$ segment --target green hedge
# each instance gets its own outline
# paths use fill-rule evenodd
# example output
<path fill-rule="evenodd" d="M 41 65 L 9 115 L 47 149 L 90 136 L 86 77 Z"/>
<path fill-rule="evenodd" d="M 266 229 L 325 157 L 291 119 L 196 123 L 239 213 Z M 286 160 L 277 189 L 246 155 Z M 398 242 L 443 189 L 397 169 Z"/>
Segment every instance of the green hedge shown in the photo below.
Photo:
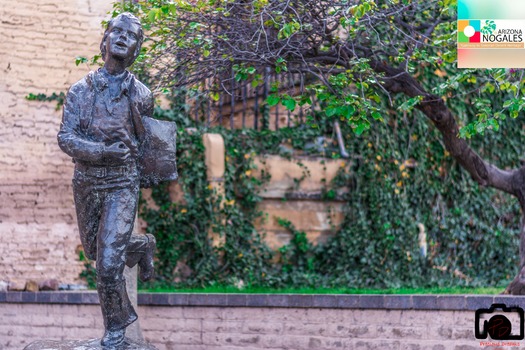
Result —
<path fill-rule="evenodd" d="M 343 166 L 334 182 L 326 184 L 325 197 L 330 200 L 338 187 L 349 186 L 350 190 L 345 197 L 345 219 L 337 234 L 325 244 L 314 246 L 284 218 L 279 222 L 292 234 L 292 241 L 277 252 L 271 251 L 264 243 L 264 232 L 256 232 L 254 221 L 265 215 L 258 211 L 257 204 L 261 199 L 257 191 L 269 178 L 264 172 L 260 178 L 254 177 L 253 154 L 279 154 L 290 157 L 289 144 L 297 151 L 312 149 L 311 144 L 317 137 L 333 135 L 330 126 L 315 118 L 306 126 L 269 131 L 210 129 L 204 131 L 223 134 L 226 146 L 225 205 L 220 207 L 220 199 L 207 184 L 201 128 L 190 134 L 183 129 L 189 122 L 173 111 L 157 110 L 157 117 L 179 121 L 178 148 L 179 179 L 184 195 L 184 203 L 170 203 L 166 185 L 155 188 L 152 195 L 161 209 L 155 210 L 142 204 L 140 216 L 148 222 L 148 231 L 156 236 L 158 241 L 157 268 L 159 278 L 154 284 L 179 287 L 195 287 L 219 285 L 243 285 L 280 288 L 337 287 L 380 288 L 454 286 L 504 286 L 517 273 L 520 210 L 516 199 L 497 191 L 479 188 L 443 148 L 439 134 L 418 112 L 377 125 L 364 135 L 358 137 L 343 126 L 347 149 L 351 156 L 351 170 L 345 173 Z M 472 145 L 485 157 L 503 167 L 517 167 L 525 147 L 522 142 L 524 132 L 518 120 L 509 120 L 501 131 L 471 140 Z M 418 239 L 421 223 L 427 232 L 428 252 L 426 257 L 421 257 Z M 226 244 L 220 248 L 213 248 L 209 236 L 210 231 L 226 236 Z M 337 158 L 338 154 L 328 138 L 322 154 L 330 158 Z"/>

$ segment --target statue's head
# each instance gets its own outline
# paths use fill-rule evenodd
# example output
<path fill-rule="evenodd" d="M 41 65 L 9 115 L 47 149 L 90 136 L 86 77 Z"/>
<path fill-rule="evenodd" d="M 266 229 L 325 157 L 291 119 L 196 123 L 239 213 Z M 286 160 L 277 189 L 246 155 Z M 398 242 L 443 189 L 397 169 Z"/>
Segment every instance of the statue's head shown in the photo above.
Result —
<path fill-rule="evenodd" d="M 106 61 L 109 55 L 117 59 L 126 60 L 126 67 L 130 66 L 138 56 L 140 52 L 143 39 L 143 31 L 139 20 L 133 15 L 129 13 L 122 13 L 109 21 L 100 45 L 100 48 L 103 60 Z"/>

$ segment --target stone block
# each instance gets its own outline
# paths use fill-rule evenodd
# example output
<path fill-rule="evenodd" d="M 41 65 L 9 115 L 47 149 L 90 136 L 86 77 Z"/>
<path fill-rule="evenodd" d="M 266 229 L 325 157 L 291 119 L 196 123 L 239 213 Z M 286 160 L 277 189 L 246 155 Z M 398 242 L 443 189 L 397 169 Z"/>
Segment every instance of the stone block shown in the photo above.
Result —
<path fill-rule="evenodd" d="M 207 133 L 202 136 L 205 149 L 205 162 L 207 170 L 207 177 L 209 181 L 221 181 L 224 175 L 225 169 L 225 153 L 224 140 L 220 134 L 213 134 Z"/>
<path fill-rule="evenodd" d="M 438 309 L 437 300 L 437 296 L 431 295 L 414 295 L 413 294 L 412 299 L 413 308 L 417 310 L 419 309 L 422 310 L 436 310 Z"/>
<path fill-rule="evenodd" d="M 372 326 L 366 325 L 344 324 L 327 324 L 327 330 L 325 335 L 334 337 L 353 338 L 374 338 L 375 328 Z"/>
<path fill-rule="evenodd" d="M 264 322 L 248 320 L 242 323 L 241 332 L 247 334 L 265 334 L 263 335 L 272 334 L 280 334 L 283 330 L 283 324 L 279 322 Z"/>
<path fill-rule="evenodd" d="M 481 308 L 488 308 L 493 304 L 494 300 L 494 296 L 472 295 L 468 295 L 470 296 L 466 296 L 466 308 L 469 310 L 474 310 L 474 311 Z"/>
<path fill-rule="evenodd" d="M 300 192 L 307 196 L 310 194 L 318 195 L 324 189 L 325 185 L 330 183 L 336 175 L 339 169 L 349 167 L 349 162 L 340 160 L 335 160 L 320 158 L 302 158 L 289 160 L 279 156 L 271 155 L 269 156 L 255 156 L 255 162 L 257 169 L 255 175 L 260 174 L 262 170 L 271 176 L 271 181 L 263 189 L 260 195 L 266 198 L 284 198 L 289 192 Z M 298 187 L 296 180 L 300 179 Z"/>
<path fill-rule="evenodd" d="M 202 322 L 202 331 L 205 333 L 241 333 L 244 325 L 244 321 L 224 320 L 211 320 L 204 319 Z"/>
<path fill-rule="evenodd" d="M 28 280 L 25 285 L 25 291 L 30 292 L 38 292 L 39 290 L 39 286 L 37 282 L 33 280 Z"/>
<path fill-rule="evenodd" d="M 11 291 L 24 291 L 26 286 L 26 281 L 24 281 L 16 279 L 11 279 L 9 282 L 8 290 Z"/>
<path fill-rule="evenodd" d="M 445 296 L 438 296 L 437 299 L 437 303 L 438 307 L 442 310 L 464 310 L 466 306 L 466 300 L 465 296 L 443 295 Z"/>
<path fill-rule="evenodd" d="M 392 309 L 408 309 L 412 308 L 412 301 L 411 296 L 407 295 L 385 295 L 383 298 L 383 303 L 385 308 Z"/>

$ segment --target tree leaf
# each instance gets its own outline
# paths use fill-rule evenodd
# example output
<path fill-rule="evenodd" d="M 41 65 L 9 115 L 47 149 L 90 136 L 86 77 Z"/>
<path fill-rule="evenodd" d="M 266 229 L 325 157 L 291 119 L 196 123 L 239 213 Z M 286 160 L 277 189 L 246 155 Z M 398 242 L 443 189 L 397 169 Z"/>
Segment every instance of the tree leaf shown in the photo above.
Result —
<path fill-rule="evenodd" d="M 267 104 L 270 106 L 274 106 L 276 105 L 280 102 L 281 98 L 279 96 L 275 95 L 269 95 L 266 100 Z"/>
<path fill-rule="evenodd" d="M 291 98 L 286 98 L 288 99 L 283 99 L 281 103 L 290 111 L 292 111 L 294 110 L 296 106 L 296 102 L 295 99 Z"/>

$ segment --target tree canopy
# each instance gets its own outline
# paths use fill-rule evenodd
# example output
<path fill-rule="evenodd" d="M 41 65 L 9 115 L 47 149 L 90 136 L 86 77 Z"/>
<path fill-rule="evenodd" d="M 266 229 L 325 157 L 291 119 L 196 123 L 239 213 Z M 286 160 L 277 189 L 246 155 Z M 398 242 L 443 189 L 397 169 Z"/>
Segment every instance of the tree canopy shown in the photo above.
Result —
<path fill-rule="evenodd" d="M 248 80 L 254 85 L 261 84 L 261 72 L 269 67 L 277 73 L 285 71 L 317 78 L 307 86 L 318 99 L 325 102 L 327 117 L 344 118 L 358 134 L 369 128 L 374 119 L 382 120 L 386 110 L 411 111 L 428 94 L 442 98 L 462 123 L 461 136 L 467 137 L 484 132 L 487 128 L 497 130 L 500 124 L 507 116 L 516 117 L 522 108 L 521 87 L 522 72 L 514 70 L 480 70 L 456 68 L 456 2 L 452 0 L 435 1 L 355 1 L 223 1 L 211 0 L 189 1 L 160 1 L 156 0 L 123 5 L 139 15 L 147 28 L 149 41 L 140 60 L 139 67 L 154 73 L 151 82 L 155 89 L 164 91 L 176 86 L 197 86 L 205 79 L 216 78 L 217 85 L 206 87 L 212 98 L 214 89 L 228 89 L 229 79 Z M 309 102 L 310 95 L 292 94 L 273 85 L 276 94 L 267 102 L 271 104 L 282 103 L 288 110 Z M 233 69 L 236 73 L 233 78 L 226 74 Z M 405 94 L 401 100 L 397 95 L 398 91 Z"/>

